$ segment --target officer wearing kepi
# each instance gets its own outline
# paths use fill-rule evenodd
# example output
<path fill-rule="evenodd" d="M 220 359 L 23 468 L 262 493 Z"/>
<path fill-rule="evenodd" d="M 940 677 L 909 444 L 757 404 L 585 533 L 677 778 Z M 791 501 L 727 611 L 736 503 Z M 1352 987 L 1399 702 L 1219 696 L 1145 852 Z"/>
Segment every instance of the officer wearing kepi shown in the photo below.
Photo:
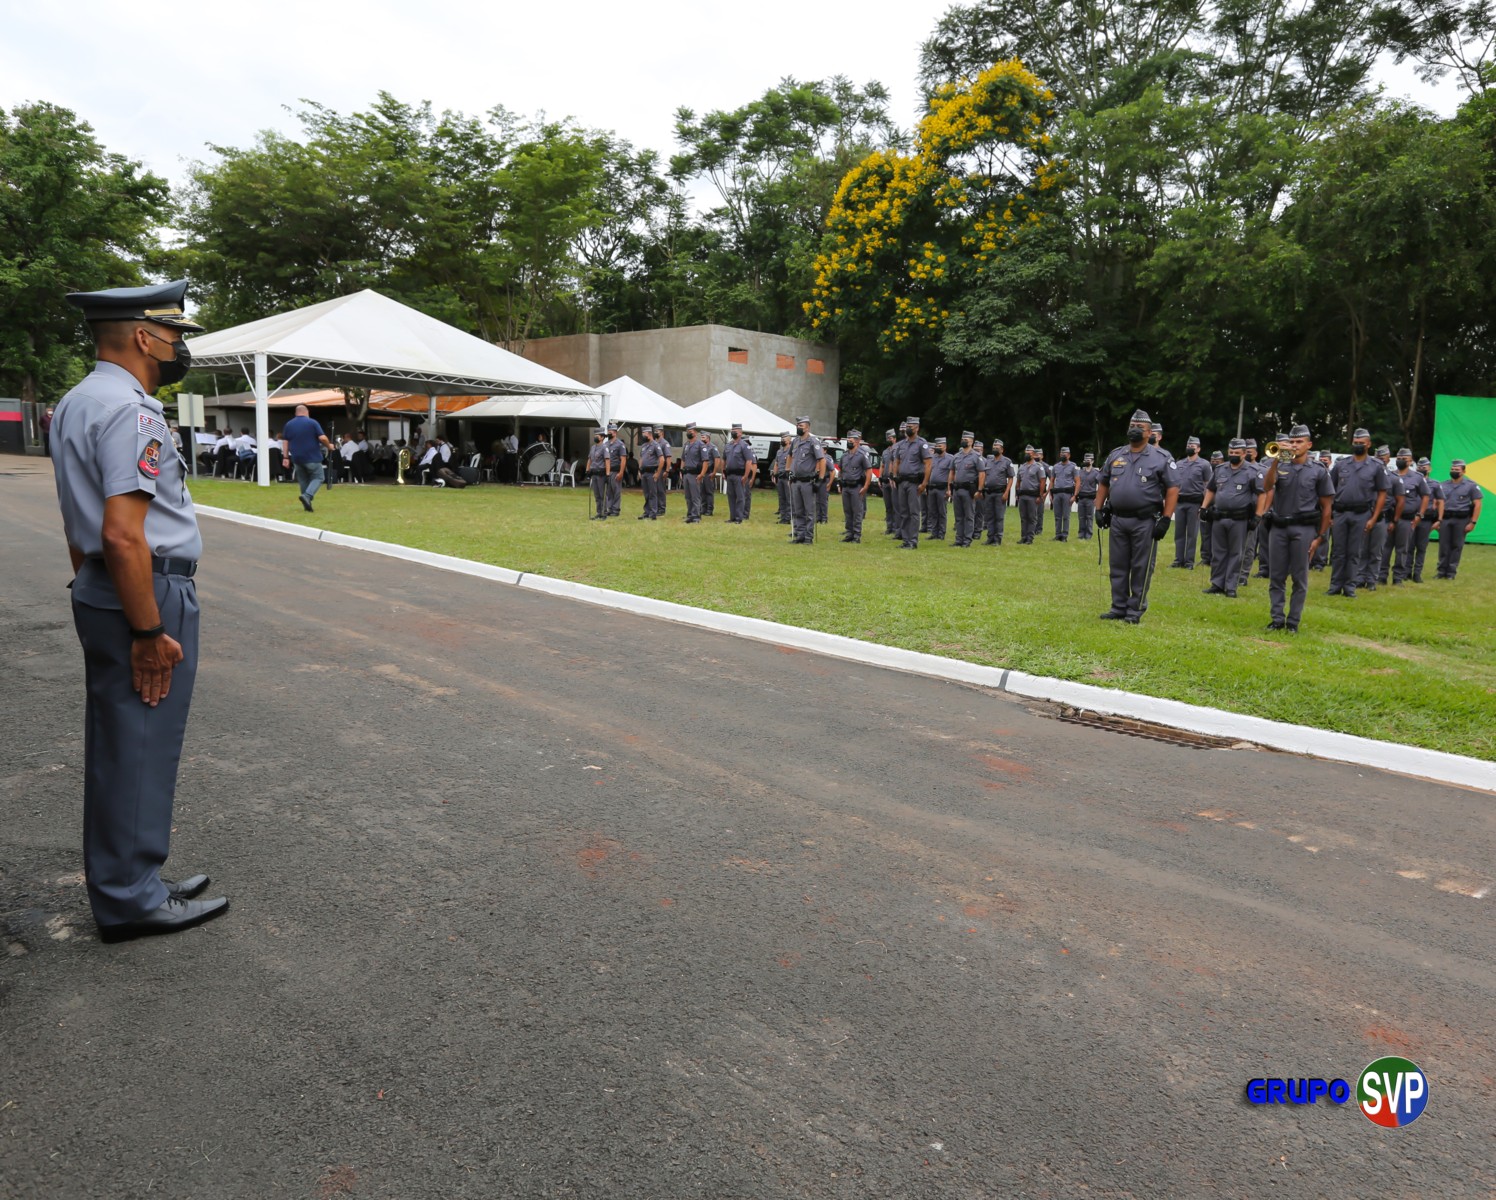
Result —
<path fill-rule="evenodd" d="M 184 378 L 192 360 L 182 334 L 202 329 L 184 316 L 185 280 L 165 285 L 71 294 L 66 299 L 81 309 L 96 342 L 97 366 L 58 403 L 50 433 L 57 491 L 74 577 L 71 596 L 74 623 L 86 660 L 84 863 L 90 904 L 103 941 L 113 941 L 183 930 L 224 913 L 228 899 L 195 899 L 209 881 L 203 874 L 174 883 L 159 876 L 168 856 L 175 785 L 198 660 L 199 609 L 194 579 L 202 547 L 182 457 L 176 453 L 156 390 Z"/>
<path fill-rule="evenodd" d="M 935 439 L 928 486 L 925 493 L 926 517 L 926 528 L 932 540 L 945 540 L 947 530 L 951 472 L 955 457 L 947 450 L 947 439 L 943 436 Z"/>
<path fill-rule="evenodd" d="M 1078 484 L 1076 496 L 1076 506 L 1078 514 L 1078 540 L 1091 540 L 1094 534 L 1095 500 L 1102 473 L 1094 464 L 1094 453 L 1087 452 L 1083 457 L 1083 462 L 1078 475 Z"/>
<path fill-rule="evenodd" d="M 744 437 L 741 424 L 733 424 L 730 433 L 730 440 L 724 455 L 724 466 L 730 518 L 730 523 L 743 523 L 747 518 L 746 487 L 751 478 L 750 472 L 756 461 L 751 443 Z"/>
<path fill-rule="evenodd" d="M 1425 457 L 1418 459 L 1417 468 L 1429 487 L 1429 504 L 1423 520 L 1415 531 L 1412 581 L 1419 584 L 1423 582 L 1423 569 L 1431 534 L 1443 518 L 1444 500 L 1443 483 L 1431 477 L 1431 460 Z"/>
<path fill-rule="evenodd" d="M 1040 516 L 1045 492 L 1048 482 L 1048 469 L 1036 456 L 1034 446 L 1025 446 L 1027 458 L 1017 469 L 1017 493 L 1022 545 L 1032 544 L 1040 529 Z"/>
<path fill-rule="evenodd" d="M 840 465 L 840 483 L 845 529 L 842 541 L 856 543 L 861 541 L 862 529 L 866 508 L 866 492 L 871 479 L 870 470 L 871 460 L 863 445 L 861 431 L 853 428 L 847 435 L 848 449 L 844 452 Z"/>
<path fill-rule="evenodd" d="M 655 439 L 653 429 L 649 426 L 644 426 L 641 431 L 642 442 L 639 449 L 638 459 L 643 501 L 643 510 L 636 520 L 651 520 L 656 518 L 656 479 L 661 451 L 660 445 Z"/>
<path fill-rule="evenodd" d="M 1307 425 L 1294 425 L 1285 439 L 1292 459 L 1285 461 L 1276 456 L 1269 462 L 1262 483 L 1273 518 L 1269 532 L 1269 590 L 1271 609 L 1270 630 L 1298 631 L 1308 588 L 1310 558 L 1329 530 L 1334 489 L 1329 474 L 1318 460 L 1310 458 L 1311 436 Z M 1294 591 L 1285 611 L 1286 582 L 1291 576 Z"/>
<path fill-rule="evenodd" d="M 786 431 L 781 436 L 781 445 L 775 454 L 771 468 L 771 477 L 775 485 L 778 502 L 777 524 L 791 524 L 790 478 L 789 471 L 790 445 L 794 436 L 793 431 Z"/>
<path fill-rule="evenodd" d="M 894 470 L 899 492 L 901 549 L 918 550 L 923 495 L 927 488 L 933 455 L 930 445 L 920 434 L 918 417 L 908 417 L 905 423 L 906 438 L 898 447 L 894 462 Z"/>
<path fill-rule="evenodd" d="M 1480 518 L 1483 496 L 1480 486 L 1466 476 L 1466 462 L 1456 458 L 1450 465 L 1450 480 L 1444 484 L 1444 515 L 1439 527 L 1438 579 L 1452 580 L 1456 578 L 1462 552 L 1468 534 L 1474 530 Z"/>
<path fill-rule="evenodd" d="M 1396 473 L 1404 488 L 1405 501 L 1394 530 L 1395 566 L 1392 570 L 1392 583 L 1400 586 L 1412 576 L 1417 528 L 1426 517 L 1431 494 L 1427 479 L 1415 468 L 1411 449 L 1404 447 L 1398 453 Z"/>
<path fill-rule="evenodd" d="M 1015 463 L 1005 455 L 1003 440 L 994 438 L 993 443 L 993 453 L 988 459 L 981 486 L 982 501 L 986 512 L 986 545 L 1001 545 L 1004 537 L 1006 515 L 1016 478 Z"/>
<path fill-rule="evenodd" d="M 1180 498 L 1175 514 L 1175 557 L 1170 567 L 1193 570 L 1199 529 L 1199 516 L 1205 493 L 1214 475 L 1212 468 L 1199 454 L 1200 442 L 1198 437 L 1192 436 L 1187 439 L 1185 459 L 1177 460 L 1177 476 L 1180 488 Z"/>
<path fill-rule="evenodd" d="M 894 480 L 893 463 L 898 453 L 901 439 L 907 427 L 902 424 L 896 429 L 886 430 L 886 444 L 882 456 L 880 486 L 885 508 L 885 531 L 888 536 L 901 536 L 902 521 L 899 513 L 897 484 Z"/>
<path fill-rule="evenodd" d="M 699 439 L 697 425 L 693 422 L 687 423 L 681 461 L 681 475 L 686 496 L 687 512 L 683 523 L 699 523 L 702 515 L 702 496 L 704 463 L 703 442 Z"/>
<path fill-rule="evenodd" d="M 1331 482 L 1335 490 L 1332 512 L 1332 549 L 1330 563 L 1331 579 L 1328 594 L 1354 598 L 1357 587 L 1365 576 L 1368 538 L 1373 528 L 1380 524 L 1388 493 L 1388 476 L 1381 464 L 1371 455 L 1371 439 L 1368 429 L 1356 428 L 1352 436 L 1352 455 L 1342 458 L 1331 467 Z"/>
<path fill-rule="evenodd" d="M 1062 542 L 1068 541 L 1071 509 L 1077 497 L 1080 474 L 1080 469 L 1072 461 L 1069 447 L 1060 447 L 1060 461 L 1051 468 L 1050 486 L 1055 524 L 1054 540 Z"/>
<path fill-rule="evenodd" d="M 796 421 L 798 433 L 791 445 L 790 467 L 791 473 L 793 532 L 791 544 L 813 544 L 816 519 L 816 488 L 826 474 L 827 459 L 822 443 L 810 433 L 810 416 L 800 416 Z"/>
<path fill-rule="evenodd" d="M 1107 454 L 1097 498 L 1102 509 L 1097 522 L 1109 531 L 1111 606 L 1100 618 L 1138 624 L 1146 605 L 1146 595 L 1151 579 L 1156 543 L 1168 532 L 1178 495 L 1174 460 L 1158 446 L 1149 444 L 1150 419 L 1147 413 L 1137 409 L 1129 420 L 1128 443 Z"/>
<path fill-rule="evenodd" d="M 952 458 L 950 487 L 954 510 L 954 547 L 970 547 L 975 531 L 975 504 L 974 497 L 982 467 L 982 457 L 974 446 L 974 432 L 962 431 L 960 449 Z"/>
<path fill-rule="evenodd" d="M 1232 598 L 1236 596 L 1242 556 L 1248 531 L 1256 528 L 1259 520 L 1257 510 L 1262 489 L 1260 474 L 1245 461 L 1245 441 L 1234 437 L 1228 444 L 1229 458 L 1227 463 L 1217 467 L 1205 496 L 1201 515 L 1208 518 L 1203 526 L 1212 542 L 1210 585 L 1204 590 L 1206 594 L 1223 594 Z"/>

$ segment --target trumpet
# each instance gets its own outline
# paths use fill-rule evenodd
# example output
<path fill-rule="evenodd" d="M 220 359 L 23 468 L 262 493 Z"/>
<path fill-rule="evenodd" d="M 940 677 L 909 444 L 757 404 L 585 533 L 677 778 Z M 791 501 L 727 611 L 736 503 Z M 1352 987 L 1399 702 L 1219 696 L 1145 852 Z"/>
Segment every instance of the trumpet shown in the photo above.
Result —
<path fill-rule="evenodd" d="M 1264 448 L 1264 452 L 1268 458 L 1276 458 L 1281 466 L 1287 466 L 1293 461 L 1294 453 L 1292 448 L 1286 444 L 1286 441 L 1270 441 Z"/>

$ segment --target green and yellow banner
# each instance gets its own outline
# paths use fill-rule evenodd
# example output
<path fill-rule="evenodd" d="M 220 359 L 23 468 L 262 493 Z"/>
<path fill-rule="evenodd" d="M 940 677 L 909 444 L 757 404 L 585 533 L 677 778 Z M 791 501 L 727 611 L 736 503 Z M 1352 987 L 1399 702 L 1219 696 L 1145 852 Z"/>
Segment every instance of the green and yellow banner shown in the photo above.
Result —
<path fill-rule="evenodd" d="M 1467 473 L 1482 489 L 1485 495 L 1482 519 L 1468 539 L 1471 543 L 1496 544 L 1496 448 L 1496 399 L 1458 396 L 1436 395 L 1434 446 L 1430 455 L 1433 478 L 1447 479 L 1449 463 L 1456 458 L 1466 460 Z"/>

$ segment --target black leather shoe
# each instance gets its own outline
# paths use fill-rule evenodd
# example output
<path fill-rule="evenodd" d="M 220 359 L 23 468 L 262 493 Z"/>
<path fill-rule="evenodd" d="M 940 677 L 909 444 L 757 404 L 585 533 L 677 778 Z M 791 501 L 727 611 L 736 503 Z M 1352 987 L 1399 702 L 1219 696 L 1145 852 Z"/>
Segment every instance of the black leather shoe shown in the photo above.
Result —
<path fill-rule="evenodd" d="M 1209 595 L 1214 594 L 1224 594 L 1225 589 L 1212 584 L 1211 586 L 1204 589 L 1202 589 L 1203 594 Z"/>
<path fill-rule="evenodd" d="M 1121 620 L 1125 619 L 1126 614 L 1109 610 L 1099 615 L 1098 619 L 1105 620 Z"/>
<path fill-rule="evenodd" d="M 1124 618 L 1125 622 L 1131 624 L 1136 625 L 1140 624 L 1140 617 L 1129 615 Z"/>
<path fill-rule="evenodd" d="M 1283 631 L 1286 627 L 1286 623 L 1278 623 L 1270 623 L 1265 627 L 1265 631 L 1273 632 L 1274 631 Z"/>
<path fill-rule="evenodd" d="M 197 896 L 208 886 L 210 879 L 208 875 L 199 873 L 188 877 L 179 882 L 173 882 L 163 878 L 162 882 L 170 894 L 180 899 L 190 899 Z"/>
<path fill-rule="evenodd" d="M 134 921 L 117 924 L 99 926 L 101 941 L 112 943 L 147 936 L 172 933 L 187 929 L 221 915 L 228 910 L 229 902 L 225 896 L 207 900 L 186 899 L 169 896 L 166 902 L 149 914 Z"/>
<path fill-rule="evenodd" d="M 305 494 L 301 494 L 299 498 L 304 510 L 309 513 L 314 512 L 313 507 L 311 502 Z"/>

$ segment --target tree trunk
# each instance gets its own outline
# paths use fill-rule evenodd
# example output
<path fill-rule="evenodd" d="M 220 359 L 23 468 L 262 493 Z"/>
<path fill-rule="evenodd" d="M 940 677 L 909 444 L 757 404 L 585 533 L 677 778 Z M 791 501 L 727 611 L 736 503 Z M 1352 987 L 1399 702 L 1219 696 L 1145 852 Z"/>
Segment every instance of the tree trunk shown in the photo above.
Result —
<path fill-rule="evenodd" d="M 1418 401 L 1421 376 L 1421 364 L 1426 332 L 1426 316 L 1427 302 L 1426 298 L 1420 302 L 1419 327 L 1412 378 L 1412 382 L 1403 429 L 1405 446 L 1413 447 L 1413 429 Z"/>

